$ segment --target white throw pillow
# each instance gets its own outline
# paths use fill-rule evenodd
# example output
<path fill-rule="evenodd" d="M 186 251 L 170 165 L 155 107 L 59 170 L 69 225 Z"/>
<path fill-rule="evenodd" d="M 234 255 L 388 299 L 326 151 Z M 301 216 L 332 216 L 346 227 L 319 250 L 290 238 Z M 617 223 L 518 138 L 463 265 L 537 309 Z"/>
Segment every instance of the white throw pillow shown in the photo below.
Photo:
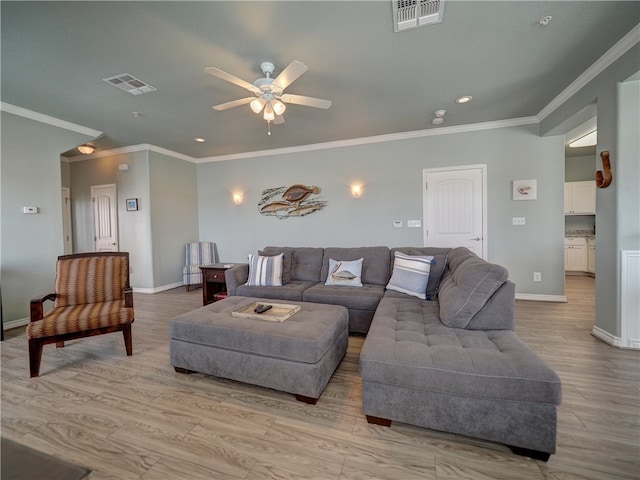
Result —
<path fill-rule="evenodd" d="M 363 262 L 363 258 L 352 261 L 345 261 L 329 259 L 329 269 L 325 285 L 340 286 L 349 286 L 362 287 L 361 274 Z"/>
<path fill-rule="evenodd" d="M 396 251 L 395 254 L 392 276 L 385 288 L 417 297 L 421 299 L 426 299 L 426 290 L 429 278 L 430 269 L 434 256 L 411 256 Z"/>
<path fill-rule="evenodd" d="M 248 254 L 249 268 L 249 277 L 246 285 L 253 286 L 282 286 L 282 282 L 283 260 L 284 254 L 283 253 L 273 256 L 263 256 L 252 254 Z"/>

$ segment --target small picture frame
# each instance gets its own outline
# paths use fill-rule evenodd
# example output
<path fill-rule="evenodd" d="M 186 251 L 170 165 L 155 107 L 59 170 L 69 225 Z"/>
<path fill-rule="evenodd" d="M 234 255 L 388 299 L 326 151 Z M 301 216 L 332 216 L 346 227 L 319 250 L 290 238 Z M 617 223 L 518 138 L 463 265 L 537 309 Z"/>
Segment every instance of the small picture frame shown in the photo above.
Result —
<path fill-rule="evenodd" d="M 528 180 L 513 180 L 513 200 L 537 200 L 537 179 L 530 179 Z"/>
<path fill-rule="evenodd" d="M 136 198 L 132 198 L 130 199 L 126 199 L 126 210 L 129 211 L 138 211 L 138 199 Z"/>

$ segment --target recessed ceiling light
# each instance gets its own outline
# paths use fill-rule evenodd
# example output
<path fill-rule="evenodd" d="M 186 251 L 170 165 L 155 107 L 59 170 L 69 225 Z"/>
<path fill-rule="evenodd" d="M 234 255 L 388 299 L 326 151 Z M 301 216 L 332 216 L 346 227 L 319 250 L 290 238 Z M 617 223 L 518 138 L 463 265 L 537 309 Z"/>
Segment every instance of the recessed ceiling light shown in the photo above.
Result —
<path fill-rule="evenodd" d="M 203 143 L 207 140 L 206 139 L 199 137 L 195 137 L 194 140 L 199 143 Z"/>
<path fill-rule="evenodd" d="M 464 95 L 466 96 L 462 96 L 456 99 L 456 103 L 460 104 L 464 104 L 470 102 L 473 98 L 473 97 L 469 95 Z"/>
<path fill-rule="evenodd" d="M 444 122 L 444 118 L 440 117 L 437 117 L 432 120 L 432 124 L 437 125 L 439 125 L 443 123 Z"/>

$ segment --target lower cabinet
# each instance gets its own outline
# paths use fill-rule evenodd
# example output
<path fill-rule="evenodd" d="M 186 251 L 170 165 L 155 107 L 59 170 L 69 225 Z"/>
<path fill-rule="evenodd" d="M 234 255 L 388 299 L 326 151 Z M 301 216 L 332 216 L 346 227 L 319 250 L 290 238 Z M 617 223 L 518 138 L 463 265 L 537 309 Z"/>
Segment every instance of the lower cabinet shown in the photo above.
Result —
<path fill-rule="evenodd" d="M 582 272 L 595 273 L 595 239 L 588 239 L 584 237 L 565 237 L 565 271 L 570 272 Z"/>

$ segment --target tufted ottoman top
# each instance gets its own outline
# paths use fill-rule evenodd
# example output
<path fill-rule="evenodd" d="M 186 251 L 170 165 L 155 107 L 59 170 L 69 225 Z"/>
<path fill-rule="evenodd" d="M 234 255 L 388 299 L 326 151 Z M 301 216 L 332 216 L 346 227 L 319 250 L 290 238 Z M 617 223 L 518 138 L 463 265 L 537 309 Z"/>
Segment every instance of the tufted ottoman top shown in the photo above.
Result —
<path fill-rule="evenodd" d="M 469 330 L 447 327 L 439 321 L 437 300 L 429 302 L 385 297 L 379 305 L 360 356 L 360 367 L 363 380 L 398 386 L 470 397 L 497 399 L 508 401 L 559 405 L 561 400 L 561 383 L 556 373 L 511 330 Z"/>

